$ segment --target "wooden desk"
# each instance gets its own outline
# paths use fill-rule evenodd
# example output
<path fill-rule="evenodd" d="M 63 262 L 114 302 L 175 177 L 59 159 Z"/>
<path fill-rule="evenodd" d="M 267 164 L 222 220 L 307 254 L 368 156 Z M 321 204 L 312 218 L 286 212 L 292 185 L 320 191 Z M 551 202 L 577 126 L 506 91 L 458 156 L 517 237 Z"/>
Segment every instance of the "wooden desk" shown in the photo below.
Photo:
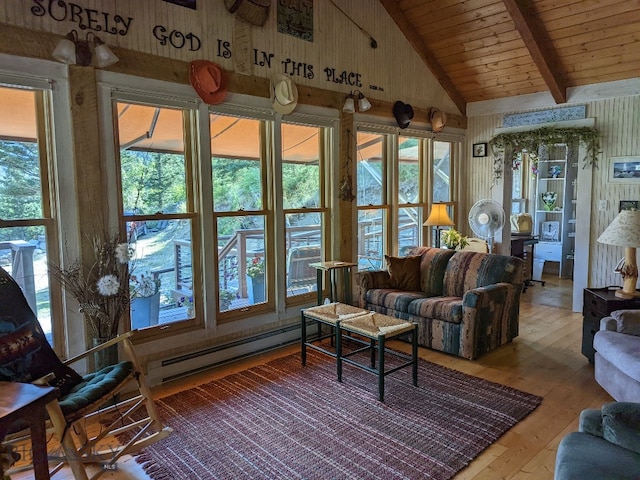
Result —
<path fill-rule="evenodd" d="M 32 452 L 35 480 L 46 480 L 50 478 L 48 469 L 46 431 L 45 423 L 46 419 L 46 404 L 59 397 L 59 390 L 53 387 L 41 386 L 30 384 L 6 382 L 0 382 L 0 440 L 2 440 L 12 424 L 17 420 L 22 420 L 29 423 L 31 431 Z"/>

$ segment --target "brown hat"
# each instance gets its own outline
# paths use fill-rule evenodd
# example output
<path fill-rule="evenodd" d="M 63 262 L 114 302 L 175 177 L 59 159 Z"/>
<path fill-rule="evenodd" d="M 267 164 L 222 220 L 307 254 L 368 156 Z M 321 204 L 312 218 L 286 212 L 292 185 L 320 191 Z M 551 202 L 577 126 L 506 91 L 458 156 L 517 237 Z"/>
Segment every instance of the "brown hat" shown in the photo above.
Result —
<path fill-rule="evenodd" d="M 444 129 L 446 122 L 446 113 L 437 108 L 432 108 L 430 111 L 429 118 L 432 128 L 433 133 L 439 133 Z"/>
<path fill-rule="evenodd" d="M 393 107 L 393 113 L 400 128 L 403 129 L 407 128 L 414 116 L 414 112 L 412 106 L 401 101 L 396 101 Z"/>
<path fill-rule="evenodd" d="M 190 63 L 189 77 L 191 85 L 204 102 L 212 105 L 220 103 L 224 100 L 227 92 L 226 83 L 223 77 L 221 68 L 213 62 L 205 60 L 195 60 Z"/>

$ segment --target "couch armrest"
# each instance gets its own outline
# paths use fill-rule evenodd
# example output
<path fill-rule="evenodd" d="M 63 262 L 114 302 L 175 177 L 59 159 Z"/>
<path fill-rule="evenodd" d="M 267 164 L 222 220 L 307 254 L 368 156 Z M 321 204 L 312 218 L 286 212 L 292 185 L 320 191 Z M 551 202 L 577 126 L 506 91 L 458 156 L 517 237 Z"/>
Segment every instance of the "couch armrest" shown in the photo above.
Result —
<path fill-rule="evenodd" d="M 602 438 L 603 436 L 602 411 L 601 409 L 585 409 L 580 413 L 579 422 L 579 431 L 581 432 L 590 434 L 594 436 Z"/>
<path fill-rule="evenodd" d="M 521 288 L 517 285 L 503 282 L 496 284 L 475 288 L 466 292 L 463 297 L 463 317 L 460 338 L 460 355 L 473 360 L 486 352 L 490 351 L 511 340 L 516 335 L 518 317 L 513 315 L 514 306 L 517 313 L 516 297 L 516 288 Z M 515 327 L 512 322 L 516 322 Z"/>
<path fill-rule="evenodd" d="M 356 294 L 355 299 L 359 308 L 365 308 L 365 294 L 368 290 L 376 288 L 391 288 L 391 278 L 388 271 L 377 270 L 375 271 L 364 271 L 355 273 L 354 277 L 356 288 Z"/>
<path fill-rule="evenodd" d="M 603 405 L 602 410 L 603 434 L 603 438 L 612 443 L 640 454 L 640 404 L 629 402 L 614 402 Z"/>

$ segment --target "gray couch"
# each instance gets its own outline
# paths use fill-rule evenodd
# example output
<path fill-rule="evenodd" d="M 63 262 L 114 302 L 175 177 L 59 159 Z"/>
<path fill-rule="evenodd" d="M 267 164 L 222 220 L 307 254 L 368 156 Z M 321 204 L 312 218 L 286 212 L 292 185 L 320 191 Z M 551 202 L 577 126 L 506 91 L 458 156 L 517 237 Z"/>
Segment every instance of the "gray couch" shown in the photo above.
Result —
<path fill-rule="evenodd" d="M 640 478 L 640 403 L 617 402 L 603 405 L 602 409 L 588 409 L 581 412 L 579 423 L 579 431 L 568 434 L 561 441 L 557 451 L 554 480 L 628 480 Z"/>
<path fill-rule="evenodd" d="M 615 400 L 629 402 L 640 402 L 640 310 L 617 310 L 601 320 L 600 329 L 594 336 L 595 363 L 595 379 Z"/>

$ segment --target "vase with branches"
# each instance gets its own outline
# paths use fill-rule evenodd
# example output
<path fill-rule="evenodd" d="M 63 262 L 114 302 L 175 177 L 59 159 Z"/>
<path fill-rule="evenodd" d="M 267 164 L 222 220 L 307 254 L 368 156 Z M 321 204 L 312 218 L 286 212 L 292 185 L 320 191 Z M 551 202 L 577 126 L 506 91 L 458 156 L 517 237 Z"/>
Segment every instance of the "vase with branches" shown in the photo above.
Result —
<path fill-rule="evenodd" d="M 67 267 L 49 264 L 49 271 L 54 278 L 59 281 L 63 288 L 77 300 L 79 305 L 79 312 L 83 315 L 90 333 L 95 339 L 108 339 L 117 336 L 121 318 L 129 311 L 131 278 L 128 264 L 134 254 L 128 243 L 119 241 L 118 235 L 106 235 L 102 237 L 96 237 L 92 239 L 93 263 L 85 268 L 78 259 Z"/>

